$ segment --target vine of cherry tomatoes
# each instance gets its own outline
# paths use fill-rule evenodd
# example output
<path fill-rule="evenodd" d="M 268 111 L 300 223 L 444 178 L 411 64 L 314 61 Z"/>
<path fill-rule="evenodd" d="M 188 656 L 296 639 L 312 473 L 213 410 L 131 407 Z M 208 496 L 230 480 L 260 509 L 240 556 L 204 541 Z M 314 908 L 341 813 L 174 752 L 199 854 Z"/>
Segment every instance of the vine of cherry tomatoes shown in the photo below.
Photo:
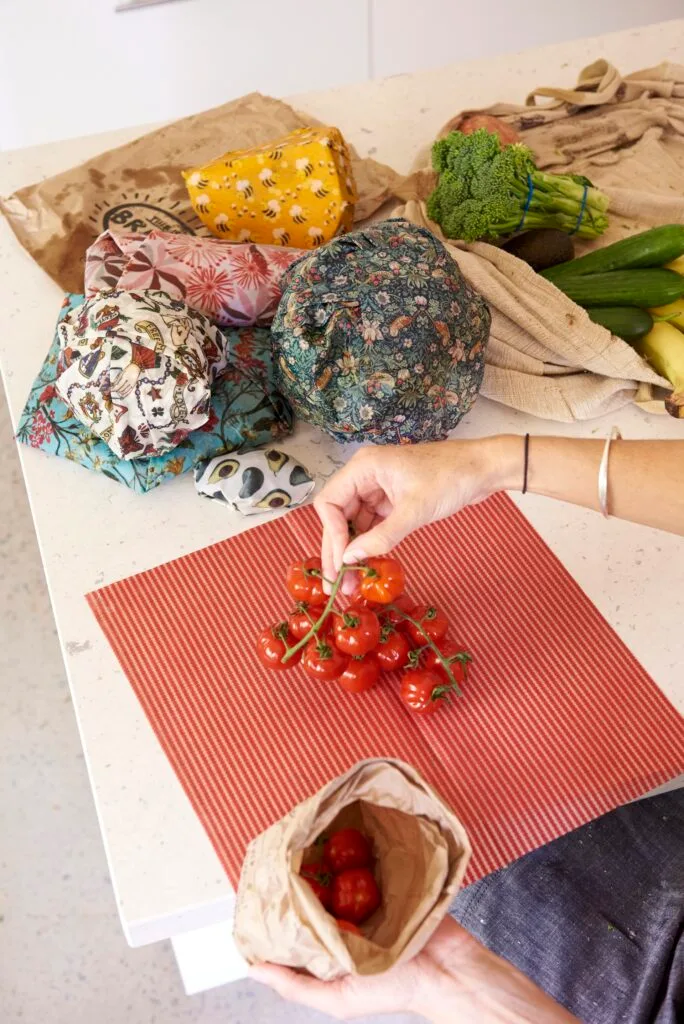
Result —
<path fill-rule="evenodd" d="M 340 929 L 360 935 L 359 925 L 365 922 L 381 905 L 381 893 L 373 872 L 374 855 L 371 842 L 365 834 L 356 829 L 346 828 L 336 832 L 324 842 L 322 857 L 319 861 L 310 861 L 302 865 L 299 873 L 307 882 L 325 909 L 334 915 Z"/>
<path fill-rule="evenodd" d="M 404 593 L 405 574 L 399 562 L 391 557 L 369 558 L 363 565 L 343 566 L 331 587 L 330 597 L 324 594 L 321 560 L 310 556 L 289 567 L 285 586 L 296 604 L 287 617 L 262 631 L 257 638 L 257 655 L 263 666 L 276 671 L 287 670 L 298 664 L 307 675 L 322 682 L 336 681 L 350 693 L 362 693 L 374 687 L 383 673 L 403 670 L 399 694 L 406 706 L 417 714 L 430 714 L 449 701 L 450 695 L 461 695 L 460 685 L 466 680 L 471 656 L 447 636 L 449 623 L 443 611 L 431 604 L 416 604 Z M 342 579 L 348 571 L 358 575 L 358 586 L 351 603 L 341 609 L 334 604 Z"/>

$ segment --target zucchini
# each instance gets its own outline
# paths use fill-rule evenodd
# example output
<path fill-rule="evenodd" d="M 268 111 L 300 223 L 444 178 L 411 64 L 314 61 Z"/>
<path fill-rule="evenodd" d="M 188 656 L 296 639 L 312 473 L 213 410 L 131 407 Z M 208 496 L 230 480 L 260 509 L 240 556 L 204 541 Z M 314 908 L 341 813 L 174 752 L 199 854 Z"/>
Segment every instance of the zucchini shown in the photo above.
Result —
<path fill-rule="evenodd" d="M 684 278 L 673 271 L 665 269 L 632 269 L 565 278 L 553 282 L 556 286 L 580 306 L 606 306 L 629 305 L 649 308 L 665 305 L 674 302 L 684 294 Z"/>
<path fill-rule="evenodd" d="M 601 248 L 593 250 L 585 255 L 542 271 L 542 275 L 553 281 L 568 276 L 578 276 L 624 269 L 661 267 L 684 254 L 684 226 L 675 224 L 657 227 Z"/>
<path fill-rule="evenodd" d="M 608 306 L 606 307 L 588 307 L 586 311 L 592 321 L 606 328 L 613 334 L 629 342 L 637 340 L 649 332 L 653 326 L 652 316 L 645 310 L 630 306 Z"/>

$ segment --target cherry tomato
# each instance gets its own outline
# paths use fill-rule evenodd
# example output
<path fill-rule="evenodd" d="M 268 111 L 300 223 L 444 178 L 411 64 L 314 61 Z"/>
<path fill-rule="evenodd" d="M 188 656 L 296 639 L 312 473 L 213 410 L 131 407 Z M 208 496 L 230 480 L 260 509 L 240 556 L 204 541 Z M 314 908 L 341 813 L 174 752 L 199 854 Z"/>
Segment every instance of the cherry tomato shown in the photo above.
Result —
<path fill-rule="evenodd" d="M 286 581 L 287 590 L 294 600 L 316 606 L 325 603 L 325 597 L 322 585 L 322 564 L 320 558 L 311 557 L 294 564 L 288 570 Z"/>
<path fill-rule="evenodd" d="M 303 638 L 311 629 L 312 623 L 316 623 L 322 614 L 323 610 L 323 606 L 310 606 L 305 602 L 301 602 L 288 618 L 288 625 L 290 633 L 298 640 Z"/>
<path fill-rule="evenodd" d="M 383 623 L 388 623 L 394 626 L 398 629 L 406 631 L 409 625 L 406 619 L 397 611 L 393 608 L 387 608 L 383 611 L 382 618 Z M 402 594 L 391 603 L 413 617 L 412 613 L 415 606 L 414 601 L 406 595 Z"/>
<path fill-rule="evenodd" d="M 406 631 L 416 644 L 421 646 L 427 643 L 426 634 L 429 639 L 436 641 L 444 637 L 448 629 L 448 621 L 443 612 L 433 606 L 423 605 L 416 605 L 410 617 L 421 624 L 424 633 L 411 623 L 407 623 Z"/>
<path fill-rule="evenodd" d="M 443 656 L 450 664 L 451 671 L 458 686 L 467 679 L 467 664 L 472 660 L 470 655 L 466 652 L 453 641 L 447 638 L 443 638 L 435 643 Z M 425 653 L 424 666 L 438 674 L 443 683 L 451 683 L 439 658 L 433 650 L 429 649 Z"/>
<path fill-rule="evenodd" d="M 354 924 L 348 921 L 341 919 L 335 919 L 339 929 L 359 936 L 363 934 L 360 929 Z"/>
<path fill-rule="evenodd" d="M 377 910 L 381 903 L 381 895 L 373 874 L 368 868 L 358 868 L 344 871 L 334 877 L 332 885 L 332 910 L 336 918 L 345 920 L 357 925 L 361 924 Z"/>
<path fill-rule="evenodd" d="M 380 642 L 376 648 L 374 654 L 383 671 L 393 671 L 405 667 L 409 661 L 409 643 L 405 635 L 399 632 L 392 626 L 383 627 Z"/>
<path fill-rule="evenodd" d="M 302 865 L 300 870 L 300 874 L 308 883 L 326 910 L 330 910 L 332 903 L 332 890 L 331 886 L 332 878 L 321 863 L 312 862 Z"/>
<path fill-rule="evenodd" d="M 301 651 L 296 653 L 289 661 L 283 664 L 282 659 L 288 648 L 295 645 L 296 640 L 288 630 L 287 623 L 283 622 L 274 625 L 262 631 L 257 638 L 257 654 L 262 665 L 270 669 L 279 670 L 289 669 L 301 659 Z"/>
<path fill-rule="evenodd" d="M 361 575 L 359 587 L 361 594 L 366 600 L 384 605 L 393 602 L 402 594 L 405 583 L 405 577 L 402 567 L 396 559 L 386 557 L 368 558 L 365 570 Z"/>
<path fill-rule="evenodd" d="M 351 605 L 344 613 L 334 616 L 333 633 L 335 643 L 339 650 L 351 655 L 360 656 L 369 652 L 376 646 L 380 638 L 380 625 L 378 617 L 375 612 L 366 607 L 358 605 Z"/>
<path fill-rule="evenodd" d="M 350 869 L 370 867 L 373 859 L 371 843 L 363 833 L 353 828 L 345 828 L 334 833 L 326 842 L 324 846 L 324 856 L 325 862 L 335 874 Z"/>
<path fill-rule="evenodd" d="M 444 703 L 448 689 L 436 672 L 426 669 L 412 669 L 404 673 L 400 689 L 400 696 L 403 702 L 413 711 L 419 714 L 429 714 L 435 712 Z"/>
<path fill-rule="evenodd" d="M 349 656 L 341 652 L 324 637 L 318 640 L 314 638 L 305 646 L 302 661 L 303 670 L 310 676 L 322 681 L 330 681 L 339 678 L 345 670 L 349 661 Z"/>
<path fill-rule="evenodd" d="M 337 680 L 343 688 L 349 692 L 358 693 L 368 691 L 376 684 L 380 677 L 381 668 L 376 655 L 372 652 L 360 657 L 352 657 L 344 671 Z"/>

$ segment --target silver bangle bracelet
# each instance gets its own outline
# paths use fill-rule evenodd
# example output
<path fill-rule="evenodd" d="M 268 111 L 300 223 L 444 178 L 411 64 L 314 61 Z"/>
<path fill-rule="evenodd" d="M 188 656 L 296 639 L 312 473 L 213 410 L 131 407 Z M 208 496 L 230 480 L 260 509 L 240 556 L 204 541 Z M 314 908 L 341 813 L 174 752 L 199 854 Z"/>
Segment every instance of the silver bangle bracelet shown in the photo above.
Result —
<path fill-rule="evenodd" d="M 609 518 L 608 501 L 608 465 L 610 448 L 612 441 L 621 439 L 621 433 L 617 427 L 613 427 L 605 443 L 599 468 L 598 479 L 598 493 L 599 507 L 602 514 L 605 518 Z"/>

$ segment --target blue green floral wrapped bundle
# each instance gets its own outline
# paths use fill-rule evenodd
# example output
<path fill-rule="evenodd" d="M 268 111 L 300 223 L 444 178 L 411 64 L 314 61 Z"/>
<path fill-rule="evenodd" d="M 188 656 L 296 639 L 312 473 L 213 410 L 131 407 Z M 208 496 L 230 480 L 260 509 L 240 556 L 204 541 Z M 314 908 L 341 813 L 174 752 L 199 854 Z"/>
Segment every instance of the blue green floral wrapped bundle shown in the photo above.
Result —
<path fill-rule="evenodd" d="M 272 328 L 276 385 L 301 418 L 326 430 L 335 440 L 391 444 L 443 439 L 469 409 L 481 386 L 491 314 L 482 298 L 469 287 L 446 248 L 428 231 L 403 220 L 388 220 L 340 237 L 294 264 L 283 277 L 283 294 Z"/>

